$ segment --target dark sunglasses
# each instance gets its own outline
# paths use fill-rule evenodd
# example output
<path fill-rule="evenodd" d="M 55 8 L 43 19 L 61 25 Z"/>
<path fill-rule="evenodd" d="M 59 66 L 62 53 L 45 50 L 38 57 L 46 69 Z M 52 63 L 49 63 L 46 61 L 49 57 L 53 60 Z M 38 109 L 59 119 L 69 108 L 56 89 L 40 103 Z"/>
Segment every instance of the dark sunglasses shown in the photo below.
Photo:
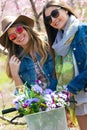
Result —
<path fill-rule="evenodd" d="M 51 24 L 52 22 L 52 18 L 50 17 L 57 18 L 59 15 L 59 11 L 58 11 L 61 7 L 60 8 L 53 10 L 50 15 L 45 17 L 45 21 L 47 24 Z"/>
<path fill-rule="evenodd" d="M 15 34 L 17 33 L 20 34 L 23 32 L 23 27 L 21 26 L 17 26 L 15 31 L 16 33 L 14 33 L 13 33 L 8 36 L 11 41 L 16 39 L 17 38 L 17 34 Z"/>

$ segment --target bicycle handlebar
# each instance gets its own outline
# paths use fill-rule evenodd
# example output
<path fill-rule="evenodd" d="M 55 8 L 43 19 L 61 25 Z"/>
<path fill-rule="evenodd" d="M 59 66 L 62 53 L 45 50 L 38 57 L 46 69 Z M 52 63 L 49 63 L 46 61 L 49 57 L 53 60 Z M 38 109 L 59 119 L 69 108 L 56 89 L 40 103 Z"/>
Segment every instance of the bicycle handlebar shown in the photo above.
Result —
<path fill-rule="evenodd" d="M 16 111 L 18 110 L 15 108 L 11 108 L 3 110 L 2 109 L 2 114 L 5 114 Z"/>

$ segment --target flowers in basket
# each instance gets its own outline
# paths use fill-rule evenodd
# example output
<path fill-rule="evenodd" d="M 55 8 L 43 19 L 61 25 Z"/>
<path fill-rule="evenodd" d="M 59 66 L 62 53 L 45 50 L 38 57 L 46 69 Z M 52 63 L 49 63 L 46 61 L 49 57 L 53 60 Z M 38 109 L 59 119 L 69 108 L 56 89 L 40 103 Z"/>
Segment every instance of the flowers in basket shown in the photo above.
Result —
<path fill-rule="evenodd" d="M 21 114 L 25 115 L 39 112 L 44 111 L 48 111 L 52 109 L 59 108 L 57 107 L 62 107 L 66 106 L 65 107 L 69 106 L 70 103 L 69 94 L 68 92 L 63 90 L 61 91 L 53 91 L 49 89 L 46 89 L 44 90 L 37 84 L 33 85 L 32 85 L 30 90 L 26 85 L 25 86 L 24 84 L 22 89 L 19 89 L 19 93 L 17 94 L 15 100 L 14 98 L 14 103 L 16 108 L 19 112 Z"/>

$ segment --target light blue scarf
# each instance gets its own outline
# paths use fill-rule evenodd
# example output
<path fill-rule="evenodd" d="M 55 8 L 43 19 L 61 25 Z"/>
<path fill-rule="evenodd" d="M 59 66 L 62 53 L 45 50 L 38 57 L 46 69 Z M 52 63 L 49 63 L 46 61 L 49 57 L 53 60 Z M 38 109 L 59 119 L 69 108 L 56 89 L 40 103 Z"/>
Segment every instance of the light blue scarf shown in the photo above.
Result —
<path fill-rule="evenodd" d="M 79 21 L 78 18 L 77 20 L 75 16 L 71 15 L 68 21 L 64 30 L 64 33 L 62 33 L 62 30 L 59 30 L 56 37 L 54 42 L 52 46 L 52 47 L 58 55 L 63 56 L 65 56 L 67 53 L 70 47 L 70 45 L 75 35 L 75 34 L 78 30 Z"/>

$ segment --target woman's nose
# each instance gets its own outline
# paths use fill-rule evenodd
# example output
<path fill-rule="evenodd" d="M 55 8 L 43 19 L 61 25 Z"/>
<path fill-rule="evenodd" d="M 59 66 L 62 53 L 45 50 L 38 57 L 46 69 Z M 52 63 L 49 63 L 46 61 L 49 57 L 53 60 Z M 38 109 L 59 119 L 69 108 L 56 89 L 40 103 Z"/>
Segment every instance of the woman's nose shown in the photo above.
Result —
<path fill-rule="evenodd" d="M 18 36 L 16 37 L 20 37 L 21 34 L 19 33 L 15 34 Z"/>
<path fill-rule="evenodd" d="M 19 40 L 21 36 L 21 35 L 22 34 L 18 33 L 15 35 L 17 36 L 16 39 Z"/>
<path fill-rule="evenodd" d="M 56 18 L 55 18 L 51 16 L 52 22 L 54 22 Z"/>

